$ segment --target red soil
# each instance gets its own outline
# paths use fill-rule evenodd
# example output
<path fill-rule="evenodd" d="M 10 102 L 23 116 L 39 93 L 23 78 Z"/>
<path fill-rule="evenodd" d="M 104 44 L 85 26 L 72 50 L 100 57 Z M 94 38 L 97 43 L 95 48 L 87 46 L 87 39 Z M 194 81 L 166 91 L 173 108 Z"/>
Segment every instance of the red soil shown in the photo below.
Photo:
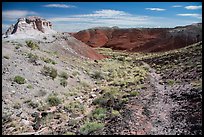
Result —
<path fill-rule="evenodd" d="M 141 52 L 153 52 L 166 51 L 183 47 L 197 42 L 202 40 L 202 23 L 191 25 L 190 25 L 182 27 L 170 28 L 147 28 L 139 29 L 133 28 L 129 29 L 107 28 L 97 28 L 80 31 L 76 33 L 72 33 L 71 35 L 75 37 L 77 39 L 83 42 L 92 47 L 106 47 L 118 50 L 136 51 Z"/>

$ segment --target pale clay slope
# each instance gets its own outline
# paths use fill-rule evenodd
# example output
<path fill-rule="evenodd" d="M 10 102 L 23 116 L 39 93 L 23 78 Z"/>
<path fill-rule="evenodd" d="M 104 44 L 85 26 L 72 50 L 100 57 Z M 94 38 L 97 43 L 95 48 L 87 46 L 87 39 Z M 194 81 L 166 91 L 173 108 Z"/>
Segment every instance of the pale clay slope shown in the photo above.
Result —
<path fill-rule="evenodd" d="M 43 43 L 42 41 L 38 44 L 41 50 L 32 50 L 25 46 L 25 40 L 29 39 L 17 39 L 13 40 L 5 39 L 2 42 L 2 105 L 2 116 L 10 115 L 11 119 L 18 122 L 20 126 L 24 126 L 28 128 L 27 132 L 28 131 L 34 131 L 31 126 L 32 124 L 32 120 L 31 114 L 38 111 L 30 107 L 29 107 L 27 103 L 23 103 L 27 100 L 32 100 L 32 102 L 42 104 L 46 104 L 46 100 L 48 96 L 53 92 L 57 93 L 59 98 L 66 101 L 64 103 L 72 101 L 73 99 L 82 102 L 83 97 L 79 95 L 77 96 L 70 96 L 68 100 L 67 97 L 68 93 L 73 91 L 80 83 L 80 81 L 85 81 L 90 85 L 95 85 L 93 80 L 80 68 L 83 66 L 78 67 L 79 64 L 76 64 L 77 56 L 78 56 L 73 49 L 68 46 L 63 46 L 67 43 L 61 39 L 56 41 L 52 43 Z M 79 72 L 78 76 L 74 76 L 73 78 L 68 78 L 68 87 L 63 87 L 60 83 L 60 76 L 53 80 L 49 77 L 42 75 L 41 71 L 44 65 L 48 66 L 52 66 L 53 68 L 57 69 L 58 73 L 65 72 L 70 75 L 75 72 Z M 58 64 L 54 64 L 56 65 L 45 63 L 40 58 L 37 62 L 38 65 L 34 65 L 33 63 L 30 63 L 28 58 L 26 57 L 25 53 L 30 53 L 35 54 L 41 57 L 49 58 L 53 60 Z M 21 85 L 13 82 L 14 77 L 18 75 L 24 77 L 26 80 L 26 84 Z M 19 44 L 24 45 L 18 49 L 15 49 L 16 45 L 13 45 L 16 43 L 11 43 L 12 40 Z M 14 109 L 13 106 L 18 103 L 22 104 L 21 105 L 20 109 Z M 10 134 L 16 134 L 20 131 L 7 133 Z M 32 85 L 32 90 L 27 87 L 28 85 Z M 33 42 L 37 43 L 39 41 L 32 39 Z M 9 59 L 6 59 L 3 57 L 8 55 Z M 51 54 L 57 51 L 57 55 Z M 28 125 L 24 124 L 26 119 Z M 69 38 L 69 40 L 74 40 L 76 39 Z M 78 58 L 78 60 L 83 60 L 82 58 Z M 90 92 L 87 96 L 92 93 Z"/>
<path fill-rule="evenodd" d="M 72 100 L 77 100 L 82 103 L 87 104 L 91 103 L 91 100 L 82 101 L 85 95 L 77 92 L 78 96 L 70 96 L 69 93 L 72 92 L 84 81 L 93 88 L 95 86 L 94 82 L 90 77 L 84 70 L 82 65 L 79 64 L 88 58 L 75 51 L 72 46 L 77 44 L 83 46 L 83 43 L 72 37 L 67 34 L 65 35 L 48 28 L 44 28 L 45 34 L 40 31 L 33 29 L 31 25 L 24 22 L 18 24 L 18 29 L 21 31 L 16 31 L 16 33 L 9 35 L 3 35 L 2 38 L 2 94 L 2 117 L 6 117 L 8 116 L 14 121 L 18 123 L 17 126 L 25 128 L 24 131 L 14 131 L 15 128 L 9 126 L 3 128 L 3 134 L 18 134 L 24 132 L 33 132 L 32 123 L 33 119 L 30 115 L 37 111 L 38 113 L 37 108 L 33 108 L 28 105 L 29 104 L 24 102 L 30 100 L 33 102 L 39 104 L 39 106 L 47 104 L 46 100 L 48 96 L 54 92 L 57 93 L 59 98 L 64 101 L 65 104 L 74 101 Z M 77 72 L 79 74 L 77 76 L 69 77 L 67 80 L 68 85 L 64 88 L 60 83 L 61 78 L 58 76 L 53 80 L 48 76 L 44 76 L 41 72 L 44 66 L 50 66 L 56 69 L 58 73 L 65 72 L 69 75 Z M 25 55 L 29 53 L 36 54 L 39 58 L 36 64 L 29 62 L 29 58 Z M 26 46 L 26 41 L 30 40 L 38 45 L 41 49 L 32 50 Z M 26 84 L 17 84 L 14 80 L 14 76 L 23 76 L 26 80 Z M 53 60 L 58 64 L 52 65 L 54 64 L 45 63 L 40 57 L 49 58 Z M 20 104 L 20 108 L 17 109 L 13 107 L 18 104 Z M 89 92 L 86 96 L 89 96 L 96 93 Z M 27 88 L 30 84 L 33 88 Z M 15 48 L 20 45 L 21 45 L 19 49 Z M 5 56 L 10 57 L 7 60 Z M 85 110 L 89 112 L 89 109 Z M 24 25 L 20 24 L 24 23 Z"/>

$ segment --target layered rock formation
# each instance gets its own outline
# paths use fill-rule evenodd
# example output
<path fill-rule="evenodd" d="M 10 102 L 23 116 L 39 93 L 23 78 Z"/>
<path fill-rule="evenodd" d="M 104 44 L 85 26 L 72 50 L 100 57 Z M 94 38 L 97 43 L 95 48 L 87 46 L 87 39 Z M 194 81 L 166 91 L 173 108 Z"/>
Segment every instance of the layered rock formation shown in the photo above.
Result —
<path fill-rule="evenodd" d="M 111 28 L 96 28 L 80 31 L 71 35 L 75 36 L 74 37 L 92 47 L 108 47 L 113 49 L 122 50 L 132 51 L 151 52 L 166 51 L 183 47 L 197 42 L 202 40 L 202 23 L 197 23 L 199 24 L 194 24 L 186 26 L 181 27 L 169 28 L 143 28 L 139 29 L 135 28 L 125 29 L 115 28 L 117 27 Z"/>
<path fill-rule="evenodd" d="M 3 38 L 15 40 L 18 39 L 22 39 L 26 41 L 27 39 L 31 39 L 35 40 L 40 41 L 43 43 L 49 43 L 49 45 L 53 45 L 53 49 L 54 48 L 58 46 L 61 50 L 63 54 L 65 50 L 69 55 L 74 56 L 83 57 L 81 58 L 100 59 L 104 58 L 106 57 L 98 53 L 93 49 L 84 43 L 71 36 L 68 34 L 64 35 L 63 33 L 57 32 L 56 31 L 52 29 L 52 23 L 40 17 L 35 16 L 31 16 L 29 17 L 23 18 L 19 18 L 16 24 L 9 27 L 5 34 L 2 35 Z"/>
<path fill-rule="evenodd" d="M 30 35 L 42 33 L 48 34 L 49 33 L 55 33 L 55 32 L 52 28 L 52 23 L 48 21 L 47 20 L 40 17 L 34 16 L 29 16 L 31 17 L 23 18 L 19 18 L 16 24 L 11 25 L 5 33 L 5 35 L 20 34 L 26 34 Z"/>

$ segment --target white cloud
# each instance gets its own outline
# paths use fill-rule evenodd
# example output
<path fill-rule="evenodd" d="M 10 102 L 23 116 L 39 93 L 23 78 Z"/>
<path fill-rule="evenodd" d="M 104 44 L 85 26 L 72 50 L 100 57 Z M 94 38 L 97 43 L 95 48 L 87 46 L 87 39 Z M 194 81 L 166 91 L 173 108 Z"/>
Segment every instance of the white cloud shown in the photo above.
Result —
<path fill-rule="evenodd" d="M 53 25 L 53 28 L 57 30 L 57 31 L 66 32 L 75 32 L 86 29 L 96 27 L 110 27 L 117 26 L 121 28 L 134 28 L 141 27 L 141 26 L 145 28 L 158 27 L 158 26 L 163 27 L 174 27 L 178 25 L 186 25 L 197 22 L 200 22 L 200 18 L 201 16 L 193 15 L 197 17 L 195 18 L 182 18 L 174 19 L 166 17 L 160 17 L 148 16 L 131 14 L 124 11 L 115 10 L 109 9 L 104 9 L 102 10 L 98 10 L 91 13 L 85 14 L 80 14 L 64 16 L 52 18 L 48 18 L 49 21 L 52 21 Z M 182 15 L 180 16 L 188 16 L 186 15 L 180 14 Z"/>
<path fill-rule="evenodd" d="M 76 21 L 84 21 L 84 19 L 83 18 L 73 17 L 58 17 L 54 18 L 49 18 L 48 20 L 52 22 L 63 22 Z M 87 19 L 86 21 L 88 21 Z M 89 19 L 89 21 L 90 21 L 90 20 Z"/>
<path fill-rule="evenodd" d="M 157 8 L 145 8 L 146 10 L 159 11 L 165 11 L 167 9 Z"/>
<path fill-rule="evenodd" d="M 91 14 L 86 14 L 72 15 L 65 17 L 59 17 L 47 19 L 54 22 L 75 22 L 73 21 L 82 22 L 89 22 L 94 23 L 103 22 L 104 24 L 112 22 L 111 24 L 116 24 L 120 22 L 133 22 L 138 23 L 136 22 L 137 20 L 139 24 L 140 21 L 145 21 L 147 20 L 147 16 L 140 16 L 132 15 L 123 11 L 111 10 L 97 10 L 99 11 L 95 11 Z"/>
<path fill-rule="evenodd" d="M 72 8 L 77 7 L 72 5 L 58 4 L 47 4 L 49 5 L 44 5 L 44 7 L 57 8 Z"/>
<path fill-rule="evenodd" d="M 120 16 L 124 16 L 129 14 L 123 11 L 114 10 L 106 9 L 102 9 L 104 10 L 93 11 L 95 12 L 91 14 L 87 14 L 77 15 L 77 17 L 107 17 Z"/>
<path fill-rule="evenodd" d="M 179 5 L 173 5 L 172 7 L 174 8 L 181 7 L 183 6 Z"/>
<path fill-rule="evenodd" d="M 19 18 L 21 17 L 25 17 L 29 15 L 37 15 L 37 13 L 32 11 L 20 10 L 6 10 L 8 11 L 3 11 L 2 14 L 2 19 L 5 20 L 10 21 L 14 21 Z"/>
<path fill-rule="evenodd" d="M 193 10 L 200 9 L 203 7 L 201 6 L 186 6 L 185 8 L 189 10 Z"/>
<path fill-rule="evenodd" d="M 123 11 L 107 9 L 103 9 L 101 10 L 93 11 L 93 13 L 88 14 L 84 14 L 70 15 L 65 17 L 61 17 L 49 18 L 48 20 L 53 22 L 54 26 L 56 26 L 55 28 L 59 30 L 63 30 L 63 27 L 66 26 L 67 30 L 68 28 L 70 32 L 72 30 L 76 30 L 78 31 L 84 29 L 95 27 L 104 26 L 110 27 L 117 26 L 123 27 L 136 26 L 147 25 L 149 24 L 148 17 L 148 16 L 133 15 L 129 13 Z"/>
<path fill-rule="evenodd" d="M 190 14 L 186 13 L 188 14 L 177 14 L 177 16 L 184 16 L 191 17 L 195 17 L 199 19 L 203 18 L 202 17 L 202 15 L 200 14 Z"/>

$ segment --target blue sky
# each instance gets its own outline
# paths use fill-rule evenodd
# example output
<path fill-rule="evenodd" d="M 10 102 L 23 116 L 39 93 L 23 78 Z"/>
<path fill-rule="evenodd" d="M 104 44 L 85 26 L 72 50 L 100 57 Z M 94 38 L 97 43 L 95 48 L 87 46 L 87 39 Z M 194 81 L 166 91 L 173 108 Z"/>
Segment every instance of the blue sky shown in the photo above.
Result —
<path fill-rule="evenodd" d="M 34 16 L 39 16 L 45 18 L 53 23 L 53 29 L 62 32 L 73 32 L 94 27 L 110 27 L 117 26 L 121 28 L 159 27 L 172 27 L 184 25 L 188 25 L 194 23 L 202 22 L 202 2 L 2 2 L 2 31 L 4 32 L 10 25 L 15 23 L 19 17 Z"/>

